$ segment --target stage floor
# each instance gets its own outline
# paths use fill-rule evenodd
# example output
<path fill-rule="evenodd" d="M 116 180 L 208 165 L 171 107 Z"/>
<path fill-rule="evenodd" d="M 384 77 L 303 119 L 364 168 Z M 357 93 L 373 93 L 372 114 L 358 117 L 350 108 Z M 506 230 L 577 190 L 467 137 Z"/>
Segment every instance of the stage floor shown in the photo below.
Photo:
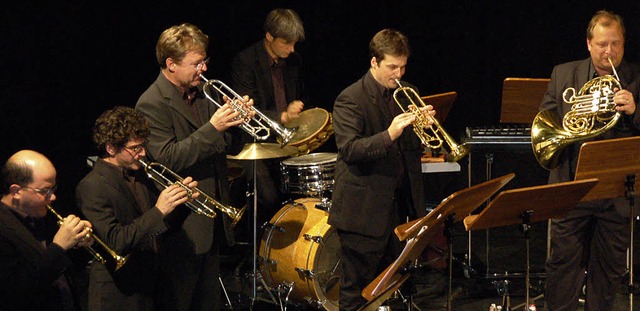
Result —
<path fill-rule="evenodd" d="M 412 286 L 404 286 L 389 300 L 384 303 L 391 310 L 447 310 L 449 276 L 448 269 L 423 268 L 414 272 L 410 279 Z M 451 280 L 451 292 L 452 310 L 487 311 L 493 303 L 497 306 L 504 305 L 504 279 L 497 278 L 493 280 L 484 276 L 472 276 L 468 274 L 469 270 L 458 264 L 454 264 Z M 253 288 L 251 247 L 247 245 L 242 245 L 222 252 L 221 274 L 224 286 L 231 302 L 231 306 L 227 303 L 222 310 L 251 310 L 251 302 L 253 295 Z M 253 306 L 253 310 L 267 311 L 274 310 L 286 310 L 297 311 L 318 310 L 303 301 L 298 301 L 290 299 L 288 303 L 280 302 L 274 290 L 270 292 L 264 289 L 263 283 L 258 280 L 256 284 L 256 299 Z M 526 298 L 525 276 L 516 274 L 513 278 L 509 279 L 507 286 L 511 310 L 523 310 Z M 535 305 L 537 310 L 544 310 L 544 273 L 531 273 L 529 303 Z M 629 296 L 623 292 L 628 288 L 623 284 L 616 298 L 615 310 L 629 310 Z M 640 306 L 640 300 L 637 293 L 634 297 L 634 306 Z M 412 309 L 407 306 L 410 302 L 414 303 Z M 577 310 L 583 310 L 582 305 Z M 461 256 L 454 253 L 454 257 Z"/>

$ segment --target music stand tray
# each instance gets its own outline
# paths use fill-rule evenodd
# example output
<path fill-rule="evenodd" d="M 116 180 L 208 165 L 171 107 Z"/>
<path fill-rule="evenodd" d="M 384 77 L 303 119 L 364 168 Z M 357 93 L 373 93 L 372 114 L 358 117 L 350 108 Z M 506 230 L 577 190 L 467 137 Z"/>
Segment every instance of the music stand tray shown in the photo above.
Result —
<path fill-rule="evenodd" d="M 400 256 L 363 290 L 362 294 L 365 299 L 372 301 L 384 293 L 402 277 L 401 268 L 407 263 L 416 259 L 424 250 L 433 235 L 444 230 L 447 219 L 453 222 L 461 220 L 486 201 L 516 175 L 511 173 L 459 191 L 444 199 L 442 203 L 427 215 L 414 221 L 403 224 L 395 228 L 395 232 L 399 239 L 407 242 Z"/>
<path fill-rule="evenodd" d="M 550 78 L 516 78 L 510 77 L 504 79 L 503 83 L 500 122 L 503 123 L 526 123 L 531 124 L 539 110 L 540 103 L 547 88 Z"/>
<path fill-rule="evenodd" d="M 598 178 L 600 181 L 588 194 L 583 197 L 582 201 L 588 201 L 598 199 L 605 199 L 625 197 L 625 177 L 631 174 L 640 174 L 640 136 L 635 137 L 623 138 L 586 142 L 581 146 L 576 169 L 575 180 L 581 180 L 591 178 Z M 635 185 L 636 189 L 640 184 L 637 178 Z M 621 153 L 620 150 L 626 150 Z"/>

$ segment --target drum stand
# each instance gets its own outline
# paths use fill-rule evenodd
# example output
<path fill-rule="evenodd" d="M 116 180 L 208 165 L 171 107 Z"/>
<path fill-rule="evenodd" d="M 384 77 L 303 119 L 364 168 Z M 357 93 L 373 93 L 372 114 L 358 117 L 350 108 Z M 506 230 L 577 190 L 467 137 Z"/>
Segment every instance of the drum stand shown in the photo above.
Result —
<path fill-rule="evenodd" d="M 289 156 L 297 152 L 297 148 L 292 146 L 282 147 L 278 144 L 274 143 L 261 143 L 254 142 L 245 145 L 243 149 L 237 155 L 231 156 L 227 156 L 227 159 L 246 160 L 253 160 L 253 168 L 252 172 L 253 180 L 252 192 L 253 200 L 253 234 L 252 241 L 253 245 L 252 254 L 252 291 L 250 301 L 250 310 L 253 310 L 254 303 L 257 299 L 257 282 L 259 275 L 257 264 L 258 253 L 257 252 L 257 209 L 258 202 L 256 177 L 257 179 L 257 160 L 284 157 Z M 265 288 L 268 288 L 261 276 L 260 280 Z M 274 303 L 277 302 L 269 290 L 269 294 Z"/>

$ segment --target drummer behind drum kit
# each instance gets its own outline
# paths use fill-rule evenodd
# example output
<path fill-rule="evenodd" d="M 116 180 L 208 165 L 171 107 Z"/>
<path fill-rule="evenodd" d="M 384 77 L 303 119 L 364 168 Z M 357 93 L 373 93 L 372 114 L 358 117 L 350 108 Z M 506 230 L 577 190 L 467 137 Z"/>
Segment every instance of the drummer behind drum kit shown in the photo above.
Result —
<path fill-rule="evenodd" d="M 333 187 L 333 172 L 337 157 L 337 153 L 310 153 L 326 142 L 333 133 L 331 114 L 320 108 L 313 108 L 301 112 L 299 118 L 285 124 L 285 130 L 294 132 L 289 142 L 284 144 L 266 143 L 248 143 L 239 154 L 226 158 L 241 160 L 257 160 L 290 157 L 279 164 L 282 180 L 281 188 L 284 193 L 298 197 L 293 201 L 286 204 L 263 227 L 264 231 L 260 244 L 258 257 L 254 247 L 253 295 L 252 300 L 256 299 L 256 280 L 260 277 L 274 303 L 279 304 L 284 308 L 288 303 L 297 304 L 304 303 L 320 309 L 331 310 L 338 310 L 341 271 L 339 266 L 340 246 L 336 231 L 327 223 L 330 206 L 330 198 Z M 255 220 L 257 190 L 255 182 L 253 186 L 254 206 L 254 245 L 257 245 L 256 236 L 257 224 Z M 278 297 L 276 302 L 273 293 Z M 258 270 L 256 259 L 260 266 Z"/>

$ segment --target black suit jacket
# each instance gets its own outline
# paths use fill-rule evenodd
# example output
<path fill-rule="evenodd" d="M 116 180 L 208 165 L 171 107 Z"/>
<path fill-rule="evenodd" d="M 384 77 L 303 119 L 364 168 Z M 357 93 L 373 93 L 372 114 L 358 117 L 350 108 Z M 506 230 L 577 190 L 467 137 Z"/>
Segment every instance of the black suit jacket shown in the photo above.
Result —
<path fill-rule="evenodd" d="M 232 88 L 241 95 L 248 95 L 253 98 L 255 107 L 263 113 L 269 118 L 277 122 L 281 122 L 276 109 L 275 97 L 274 96 L 269 57 L 264 44 L 264 40 L 260 40 L 236 55 L 232 62 L 231 74 L 232 80 Z M 302 100 L 305 104 L 305 108 L 308 108 L 301 68 L 302 68 L 302 60 L 300 55 L 295 51 L 287 59 L 281 60 L 286 62 L 283 75 L 284 79 L 286 100 L 289 103 L 295 100 Z"/>
<path fill-rule="evenodd" d="M 384 135 L 394 117 L 383 98 L 371 73 L 367 72 L 362 78 L 344 90 L 336 99 L 333 111 L 333 124 L 338 151 L 334 175 L 335 183 L 332 195 L 332 207 L 329 216 L 328 223 L 339 229 L 371 236 L 381 236 L 391 224 L 395 210 L 394 200 L 396 176 L 404 164 L 409 181 L 413 206 L 404 206 L 414 215 L 420 217 L 425 216 L 423 185 L 420 158 L 422 151 L 420 141 L 410 126 L 406 128 L 401 136 L 387 149 L 384 145 Z"/>
<path fill-rule="evenodd" d="M 574 179 L 579 149 L 584 141 L 596 140 L 635 136 L 640 134 L 640 106 L 638 102 L 638 92 L 640 73 L 640 68 L 636 65 L 630 64 L 623 60 L 617 71 L 622 87 L 633 93 L 637 106 L 634 114 L 630 116 L 624 115 L 619 119 L 614 128 L 597 137 L 579 142 L 566 147 L 560 160 L 560 165 L 550 171 L 549 183 L 570 181 Z M 582 86 L 590 80 L 589 74 L 592 63 L 590 58 L 558 65 L 554 67 L 548 87 L 541 104 L 540 110 L 553 109 L 556 113 L 560 125 L 563 117 L 573 106 L 563 102 L 563 92 L 571 86 L 578 92 Z M 614 200 L 616 206 L 621 207 L 629 204 L 622 202 L 625 200 Z M 629 213 L 618 207 L 618 209 L 624 215 Z M 599 201 L 593 203 L 599 205 L 604 203 Z M 624 153 L 624 149 L 618 152 Z"/>
<path fill-rule="evenodd" d="M 57 290 L 51 284 L 62 275 L 64 271 L 72 267 L 72 262 L 67 256 L 65 251 L 56 244 L 50 244 L 45 250 L 42 245 L 5 204 L 0 203 L 0 310 L 57 310 L 61 308 Z"/>
<path fill-rule="evenodd" d="M 116 271 L 94 261 L 90 273 L 90 282 L 101 284 L 98 288 L 110 297 L 109 293 L 114 290 L 118 290 L 125 295 L 129 296 L 138 293 L 143 293 L 150 297 L 153 291 L 155 282 L 155 254 L 153 248 L 153 238 L 167 230 L 162 214 L 155 206 L 157 196 L 148 189 L 154 190 L 155 186 L 146 177 L 142 171 L 138 171 L 136 177 L 136 184 L 146 198 L 146 205 L 149 209 L 144 212 L 126 182 L 122 170 L 98 158 L 91 172 L 82 179 L 76 189 L 77 204 L 86 218 L 92 223 L 94 233 L 120 256 L 128 256 L 128 262 L 120 269 Z M 101 297 L 101 293 L 93 293 L 89 291 L 89 308 L 97 309 L 101 302 L 93 300 Z M 111 306 L 126 306 L 125 301 L 108 301 Z"/>
<path fill-rule="evenodd" d="M 243 147 L 242 141 L 237 138 L 241 130 L 236 127 L 229 129 L 225 132 L 218 132 L 209 121 L 218 107 L 206 98 L 199 87 L 195 102 L 200 117 L 199 121 L 186 106 L 179 91 L 160 73 L 155 81 L 141 96 L 136 105 L 136 110 L 140 111 L 148 120 L 151 132 L 147 146 L 147 156 L 171 169 L 182 177 L 192 176 L 198 183 L 198 188 L 210 196 L 225 204 L 230 201 L 226 154 L 237 154 Z M 196 254 L 206 253 L 212 247 L 214 223 L 210 218 L 190 212 L 186 218 L 178 221 L 182 223 L 181 237 L 175 238 L 193 245 L 186 245 Z M 228 244 L 234 244 L 233 232 L 227 215 L 220 212 L 215 219 L 223 219 Z"/>

